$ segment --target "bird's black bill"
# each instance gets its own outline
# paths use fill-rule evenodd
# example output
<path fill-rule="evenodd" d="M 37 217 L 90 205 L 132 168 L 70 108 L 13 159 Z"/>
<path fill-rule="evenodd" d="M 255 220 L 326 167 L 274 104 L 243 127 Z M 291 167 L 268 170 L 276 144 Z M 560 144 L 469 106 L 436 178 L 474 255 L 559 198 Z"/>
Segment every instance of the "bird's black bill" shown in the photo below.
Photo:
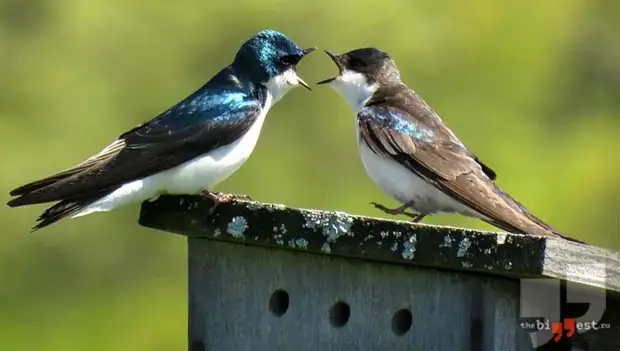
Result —
<path fill-rule="evenodd" d="M 308 55 L 318 49 L 316 48 L 318 47 L 312 47 L 303 50 L 303 53 L 300 59 Z M 299 84 L 310 91 L 312 91 L 312 90 L 308 84 L 302 79 L 298 76 L 297 76 Z"/>
<path fill-rule="evenodd" d="M 302 84 L 302 86 L 310 91 L 312 91 L 312 90 L 309 85 L 298 76 L 298 81 L 301 86 Z"/>
<path fill-rule="evenodd" d="M 318 49 L 316 48 L 318 47 L 311 47 L 313 48 L 304 49 L 303 52 L 303 56 L 307 56 L 308 55 Z"/>
<path fill-rule="evenodd" d="M 317 85 L 326 84 L 330 83 L 336 79 L 336 77 L 331 78 L 327 79 L 326 79 L 322 81 L 320 81 L 316 83 Z"/>
<path fill-rule="evenodd" d="M 325 51 L 325 52 L 332 60 L 335 63 L 339 70 L 339 75 L 342 74 L 343 70 L 343 66 L 339 59 L 338 55 L 335 54 L 326 50 Z M 334 78 L 329 78 L 322 81 L 316 83 L 317 85 L 326 84 L 330 83 L 336 79 L 338 77 L 332 77 Z"/>
<path fill-rule="evenodd" d="M 341 63 L 339 56 L 334 53 L 325 50 L 325 52 L 332 60 L 337 66 L 340 72 L 342 72 L 343 68 L 342 61 Z"/>

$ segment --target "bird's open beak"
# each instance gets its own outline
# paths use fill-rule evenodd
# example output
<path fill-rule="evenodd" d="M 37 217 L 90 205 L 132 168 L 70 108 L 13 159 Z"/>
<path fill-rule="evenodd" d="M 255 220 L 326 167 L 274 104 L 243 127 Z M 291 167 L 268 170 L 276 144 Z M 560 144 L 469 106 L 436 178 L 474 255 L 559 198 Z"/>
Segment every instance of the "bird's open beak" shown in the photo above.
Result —
<path fill-rule="evenodd" d="M 310 91 L 312 91 L 312 89 L 310 87 L 301 77 L 297 76 L 297 78 L 298 84 L 302 85 L 302 86 Z"/>
<path fill-rule="evenodd" d="M 343 73 L 344 68 L 338 56 L 338 55 L 335 54 L 326 50 L 325 51 L 325 52 L 332 60 L 335 63 L 339 70 L 339 75 Z M 327 79 L 316 83 L 317 85 L 330 83 L 336 79 L 338 77 L 335 77 Z"/>
<path fill-rule="evenodd" d="M 302 85 L 302 86 L 310 91 L 312 90 L 308 84 L 300 77 L 297 74 L 297 80 L 298 84 Z M 313 52 L 318 48 L 315 47 L 311 47 L 313 48 L 304 49 L 303 52 L 302 58 L 308 55 Z"/>

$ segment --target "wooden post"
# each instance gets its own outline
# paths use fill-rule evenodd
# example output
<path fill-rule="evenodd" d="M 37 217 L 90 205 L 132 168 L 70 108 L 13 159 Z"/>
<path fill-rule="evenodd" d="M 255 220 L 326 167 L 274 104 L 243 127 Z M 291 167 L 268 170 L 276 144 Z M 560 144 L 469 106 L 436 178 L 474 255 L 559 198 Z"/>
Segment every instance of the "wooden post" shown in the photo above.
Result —
<path fill-rule="evenodd" d="M 189 196 L 162 196 L 158 201 L 143 204 L 140 223 L 145 226 L 188 236 L 189 304 L 189 351 L 260 350 L 386 350 L 489 351 L 534 350 L 533 345 L 544 345 L 539 350 L 620 350 L 620 256 L 617 252 L 555 239 L 434 226 L 349 215 L 345 213 L 295 209 L 279 205 L 250 202 L 236 202 L 219 206 L 211 217 L 207 213 L 211 200 Z M 553 322 L 563 321 L 567 330 L 559 341 L 553 341 Z M 577 332 L 569 339 L 570 317 L 575 317 Z M 597 321 L 598 330 L 585 330 L 586 322 Z"/>

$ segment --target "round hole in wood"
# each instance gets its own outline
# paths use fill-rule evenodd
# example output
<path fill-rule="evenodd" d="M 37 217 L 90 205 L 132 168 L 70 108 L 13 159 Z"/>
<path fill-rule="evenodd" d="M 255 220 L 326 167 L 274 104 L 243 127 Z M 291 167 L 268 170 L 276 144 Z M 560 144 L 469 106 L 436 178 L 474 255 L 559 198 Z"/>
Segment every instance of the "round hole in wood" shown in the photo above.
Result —
<path fill-rule="evenodd" d="M 288 311 L 289 305 L 289 295 L 285 290 L 278 289 L 273 292 L 269 300 L 269 309 L 275 316 L 280 317 Z"/>
<path fill-rule="evenodd" d="M 350 316 L 350 307 L 347 303 L 342 301 L 338 301 L 330 308 L 329 315 L 329 319 L 332 326 L 337 327 L 341 327 L 345 325 L 348 321 Z"/>
<path fill-rule="evenodd" d="M 391 322 L 392 330 L 397 336 L 401 336 L 407 333 L 411 329 L 412 323 L 412 313 L 407 309 L 401 309 L 394 314 Z"/>

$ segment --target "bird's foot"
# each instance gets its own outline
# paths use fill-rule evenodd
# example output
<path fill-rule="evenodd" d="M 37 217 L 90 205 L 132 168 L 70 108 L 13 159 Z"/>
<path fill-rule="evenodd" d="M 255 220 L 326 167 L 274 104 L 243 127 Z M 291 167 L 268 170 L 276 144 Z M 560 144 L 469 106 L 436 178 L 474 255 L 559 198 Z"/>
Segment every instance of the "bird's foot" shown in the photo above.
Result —
<path fill-rule="evenodd" d="M 405 204 L 397 208 L 391 209 L 385 206 L 375 202 L 370 202 L 375 208 L 384 212 L 391 215 L 404 215 L 408 217 L 412 218 L 412 222 L 416 223 L 422 220 L 426 215 L 418 213 L 407 212 L 406 209 L 410 208 L 411 204 Z"/>
<path fill-rule="evenodd" d="M 248 201 L 252 199 L 248 195 L 242 194 L 230 194 L 218 192 L 218 193 L 213 192 L 206 190 L 204 190 L 200 193 L 210 199 L 215 203 L 209 208 L 208 213 L 211 216 L 215 210 L 220 204 L 227 203 L 231 202 L 235 200 L 244 200 Z"/>
<path fill-rule="evenodd" d="M 409 204 L 405 204 L 397 208 L 391 209 L 381 204 L 374 202 L 369 203 L 375 207 L 375 208 L 384 212 L 391 215 L 399 215 L 401 214 L 406 215 L 412 217 L 416 215 L 418 215 L 405 211 L 409 208 Z"/>
<path fill-rule="evenodd" d="M 422 219 L 426 217 L 426 215 L 424 214 L 417 214 L 412 217 L 412 223 L 419 223 Z"/>

